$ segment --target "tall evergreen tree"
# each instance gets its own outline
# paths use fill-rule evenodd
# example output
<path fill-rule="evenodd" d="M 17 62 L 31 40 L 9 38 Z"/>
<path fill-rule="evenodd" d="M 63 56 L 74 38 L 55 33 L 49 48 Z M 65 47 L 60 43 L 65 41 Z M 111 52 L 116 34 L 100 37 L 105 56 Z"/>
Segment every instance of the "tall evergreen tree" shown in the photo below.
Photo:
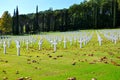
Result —
<path fill-rule="evenodd" d="M 44 33 L 44 13 L 42 13 L 42 30 Z"/>
<path fill-rule="evenodd" d="M 19 28 L 20 30 L 19 25 L 19 14 L 18 7 L 17 5 L 16 9 L 15 22 L 16 26 L 15 24 L 15 34 L 18 35 L 19 35 Z"/>
<path fill-rule="evenodd" d="M 38 16 L 39 18 L 38 11 L 38 4 L 36 7 L 36 13 L 34 18 L 33 31 L 34 33 L 38 33 L 36 32 L 40 31 L 39 25 L 38 22 Z"/>
<path fill-rule="evenodd" d="M 15 19 L 16 13 L 14 8 L 14 11 L 12 21 L 13 21 L 12 28 L 12 33 L 14 36 L 15 32 Z"/>
<path fill-rule="evenodd" d="M 117 1 L 115 0 L 113 0 L 113 28 L 117 27 L 116 26 L 116 7 Z"/>

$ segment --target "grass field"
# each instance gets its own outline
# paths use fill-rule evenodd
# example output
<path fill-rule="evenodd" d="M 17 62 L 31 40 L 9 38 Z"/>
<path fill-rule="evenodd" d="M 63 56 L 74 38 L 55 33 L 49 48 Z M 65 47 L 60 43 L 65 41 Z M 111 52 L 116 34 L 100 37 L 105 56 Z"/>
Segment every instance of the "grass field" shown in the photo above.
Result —
<path fill-rule="evenodd" d="M 10 48 L 7 48 L 7 52 L 6 56 L 3 52 L 3 48 L 0 48 L 0 80 L 15 80 L 21 77 L 29 77 L 33 80 L 66 80 L 71 77 L 76 77 L 77 80 L 92 80 L 90 79 L 95 78 L 98 80 L 120 80 L 120 40 L 115 44 L 108 40 L 101 34 L 100 35 L 102 38 L 103 39 L 102 46 L 99 46 L 97 39 L 97 36 L 95 31 L 91 31 L 93 32 L 93 37 L 89 43 L 85 46 L 82 48 L 79 47 L 79 43 L 78 42 L 73 44 L 73 46 L 67 47 L 67 49 L 62 48 L 59 44 L 57 47 L 58 47 L 57 52 L 53 53 L 53 48 L 50 48 L 49 43 L 48 45 L 45 41 L 43 44 L 43 48 L 42 50 L 38 50 L 37 46 L 37 42 L 34 47 L 30 46 L 29 50 L 26 50 L 26 48 L 24 45 L 21 49 L 21 56 L 17 56 L 16 53 L 16 48 L 13 42 Z M 48 47 L 47 49 L 45 48 Z"/>

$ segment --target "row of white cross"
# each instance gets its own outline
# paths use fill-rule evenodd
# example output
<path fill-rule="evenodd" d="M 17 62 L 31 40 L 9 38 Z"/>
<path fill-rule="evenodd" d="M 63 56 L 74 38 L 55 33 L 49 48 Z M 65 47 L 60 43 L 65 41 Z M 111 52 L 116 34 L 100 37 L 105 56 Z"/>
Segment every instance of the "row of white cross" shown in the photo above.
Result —
<path fill-rule="evenodd" d="M 100 47 L 102 44 L 102 39 L 98 32 L 96 31 L 97 36 L 99 44 Z"/>
<path fill-rule="evenodd" d="M 117 43 L 118 37 L 116 35 L 107 33 L 102 33 L 104 34 L 104 38 L 105 37 L 109 40 L 113 42 L 115 45 Z"/>
<path fill-rule="evenodd" d="M 77 35 L 75 35 L 75 32 L 73 36 L 70 32 L 69 35 L 69 36 L 65 33 L 62 34 L 62 36 L 58 35 L 60 36 L 45 35 L 41 35 L 39 40 L 38 36 L 39 38 L 39 35 L 35 36 L 37 37 L 33 36 L 25 36 L 15 37 L 8 39 L 1 39 L 0 42 L 0 49 L 1 47 L 5 48 L 3 50 L 4 54 L 6 54 L 6 49 L 7 47 L 10 48 L 12 40 L 13 41 L 14 41 L 16 45 L 16 50 L 18 51 L 16 51 L 18 56 L 20 56 L 20 48 L 24 46 L 22 45 L 26 45 L 26 49 L 29 50 L 29 45 L 33 46 L 36 42 L 39 47 L 39 48 L 37 49 L 42 50 L 42 47 L 44 40 L 48 41 L 49 44 L 50 42 L 51 48 L 52 46 L 55 53 L 57 50 L 57 45 L 63 43 L 63 47 L 66 49 L 68 45 L 67 43 L 69 42 L 71 47 L 73 44 L 73 42 L 76 43 L 78 42 L 80 46 L 80 48 L 82 48 L 84 44 L 84 47 L 92 38 L 93 32 L 92 34 L 88 32 L 89 33 L 77 33 Z M 100 47 L 102 44 L 102 39 L 100 35 L 99 34 L 99 33 L 104 34 L 105 37 L 109 40 L 110 40 L 116 44 L 117 40 L 120 39 L 120 32 L 117 32 L 117 34 L 115 34 L 115 31 L 111 33 L 110 31 L 106 32 L 108 31 L 100 31 L 98 32 L 96 31 L 97 36 L 99 44 Z"/>
<path fill-rule="evenodd" d="M 0 46 L 2 43 L 4 50 L 4 54 L 6 54 L 6 50 L 7 46 L 9 49 L 12 41 L 13 40 L 15 39 L 15 42 L 17 51 L 16 51 L 18 56 L 20 56 L 20 49 L 22 46 L 22 44 L 26 44 L 26 48 L 28 51 L 29 45 L 30 44 L 35 44 L 33 43 L 37 42 L 37 40 L 33 38 L 30 39 L 25 41 L 25 39 L 22 39 L 22 37 L 19 38 L 18 36 L 16 40 L 15 38 L 13 39 L 9 39 L 2 41 L 0 41 Z M 47 36 L 48 37 L 44 37 L 49 43 L 50 41 L 51 47 L 54 47 L 53 51 L 54 50 L 55 53 L 57 50 L 57 45 L 60 41 L 60 43 L 63 42 L 64 44 L 64 48 L 67 48 L 67 42 L 70 41 L 70 45 L 72 45 L 73 41 L 73 37 L 69 37 L 69 39 L 67 39 L 66 35 L 63 39 L 59 37 L 54 38 L 50 38 Z M 77 39 L 80 44 L 80 48 L 82 48 L 82 46 L 83 42 L 85 46 L 91 39 L 92 37 L 92 33 L 91 35 L 87 35 L 87 34 L 83 37 L 80 36 L 78 40 L 75 36 L 74 39 L 76 41 L 77 41 Z M 41 38 L 38 42 L 39 50 L 41 50 L 42 49 L 43 39 Z"/>
<path fill-rule="evenodd" d="M 77 37 L 76 36 L 72 37 L 66 37 L 65 35 L 63 39 L 59 37 L 58 39 L 58 37 L 54 37 L 52 38 L 48 36 L 46 37 L 47 41 L 51 44 L 51 48 L 54 44 L 54 48 L 59 42 L 61 44 L 62 41 L 64 45 L 64 48 L 67 48 L 67 42 L 71 43 L 70 44 L 71 47 L 74 41 L 75 43 L 78 39 L 78 41 L 80 44 L 80 48 L 82 48 L 82 46 L 83 42 L 85 46 L 91 39 L 92 37 L 92 35 L 87 36 L 89 35 L 84 35 L 84 38 L 83 36 Z M 54 50 L 56 50 L 55 48 Z M 73 38 L 74 38 L 74 39 L 73 40 Z"/>

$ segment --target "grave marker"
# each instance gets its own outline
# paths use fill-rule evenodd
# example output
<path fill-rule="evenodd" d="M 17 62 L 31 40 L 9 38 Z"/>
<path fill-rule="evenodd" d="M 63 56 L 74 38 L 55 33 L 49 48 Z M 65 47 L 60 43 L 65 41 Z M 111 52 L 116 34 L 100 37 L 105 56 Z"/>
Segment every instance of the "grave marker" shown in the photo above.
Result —
<path fill-rule="evenodd" d="M 50 40 L 51 46 L 52 48 L 53 46 L 53 40 Z"/>
<path fill-rule="evenodd" d="M 32 48 L 33 45 L 33 40 L 31 38 L 30 42 Z"/>
<path fill-rule="evenodd" d="M 77 38 L 78 37 L 74 36 L 74 42 L 76 43 Z"/>
<path fill-rule="evenodd" d="M 78 42 L 80 43 L 80 48 L 82 48 L 82 41 L 83 43 L 82 38 L 80 38 Z"/>
<path fill-rule="evenodd" d="M 4 50 L 4 54 L 6 54 L 6 42 L 4 40 L 3 44 Z"/>
<path fill-rule="evenodd" d="M 86 37 L 83 38 L 84 44 L 85 46 L 86 44 Z"/>
<path fill-rule="evenodd" d="M 43 44 L 42 38 L 41 40 L 39 40 L 38 44 L 39 46 L 39 50 L 43 49 L 42 48 L 42 42 Z"/>
<path fill-rule="evenodd" d="M 16 45 L 17 51 L 17 55 L 20 56 L 20 41 L 16 41 Z"/>
<path fill-rule="evenodd" d="M 66 43 L 67 41 L 65 37 L 64 38 L 64 42 L 63 40 L 64 44 L 64 48 L 66 48 Z"/>
<path fill-rule="evenodd" d="M 72 36 L 69 40 L 70 42 L 70 47 L 72 44 Z"/>
<path fill-rule="evenodd" d="M 54 47 L 54 52 L 56 52 L 56 51 L 57 47 L 56 49 L 57 41 L 55 39 L 53 43 Z"/>
<path fill-rule="evenodd" d="M 0 47 L 2 47 L 2 41 L 0 41 Z"/>
<path fill-rule="evenodd" d="M 103 45 L 102 44 L 102 39 L 98 34 L 98 38 L 99 46 Z"/>
<path fill-rule="evenodd" d="M 8 48 L 10 48 L 11 40 L 8 40 L 7 45 L 8 43 Z"/>
<path fill-rule="evenodd" d="M 29 41 L 27 39 L 26 44 L 26 48 L 28 51 L 29 45 Z"/>
<path fill-rule="evenodd" d="M 117 37 L 114 37 L 114 42 L 116 45 L 117 41 Z"/>

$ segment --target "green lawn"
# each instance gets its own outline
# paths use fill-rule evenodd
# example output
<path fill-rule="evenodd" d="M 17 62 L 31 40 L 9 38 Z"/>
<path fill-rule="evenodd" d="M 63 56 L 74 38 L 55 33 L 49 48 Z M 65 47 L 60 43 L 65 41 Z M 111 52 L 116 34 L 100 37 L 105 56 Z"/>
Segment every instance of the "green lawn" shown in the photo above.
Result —
<path fill-rule="evenodd" d="M 99 46 L 97 39 L 97 36 L 95 31 L 92 32 L 94 32 L 92 40 L 85 46 L 82 46 L 84 47 L 80 49 L 79 47 L 79 43 L 73 43 L 73 46 L 69 47 L 66 49 L 63 48 L 63 44 L 59 44 L 58 44 L 57 48 L 58 46 L 57 52 L 53 53 L 53 48 L 50 48 L 50 45 L 45 41 L 43 44 L 43 48 L 40 52 L 37 47 L 37 42 L 32 49 L 32 46 L 30 46 L 29 50 L 26 50 L 26 46 L 23 46 L 23 48 L 21 48 L 21 56 L 17 56 L 16 53 L 16 48 L 14 43 L 12 41 L 12 46 L 9 48 L 7 48 L 7 52 L 6 56 L 3 52 L 3 48 L 0 48 L 0 80 L 3 80 L 3 78 L 9 78 L 5 80 L 15 80 L 21 77 L 29 77 L 33 79 L 31 80 L 67 80 L 67 78 L 72 77 L 76 77 L 77 80 L 90 80 L 93 78 L 97 78 L 97 80 L 120 80 L 120 40 L 115 44 L 108 40 L 101 34 L 100 35 L 103 39 L 102 46 Z"/>

